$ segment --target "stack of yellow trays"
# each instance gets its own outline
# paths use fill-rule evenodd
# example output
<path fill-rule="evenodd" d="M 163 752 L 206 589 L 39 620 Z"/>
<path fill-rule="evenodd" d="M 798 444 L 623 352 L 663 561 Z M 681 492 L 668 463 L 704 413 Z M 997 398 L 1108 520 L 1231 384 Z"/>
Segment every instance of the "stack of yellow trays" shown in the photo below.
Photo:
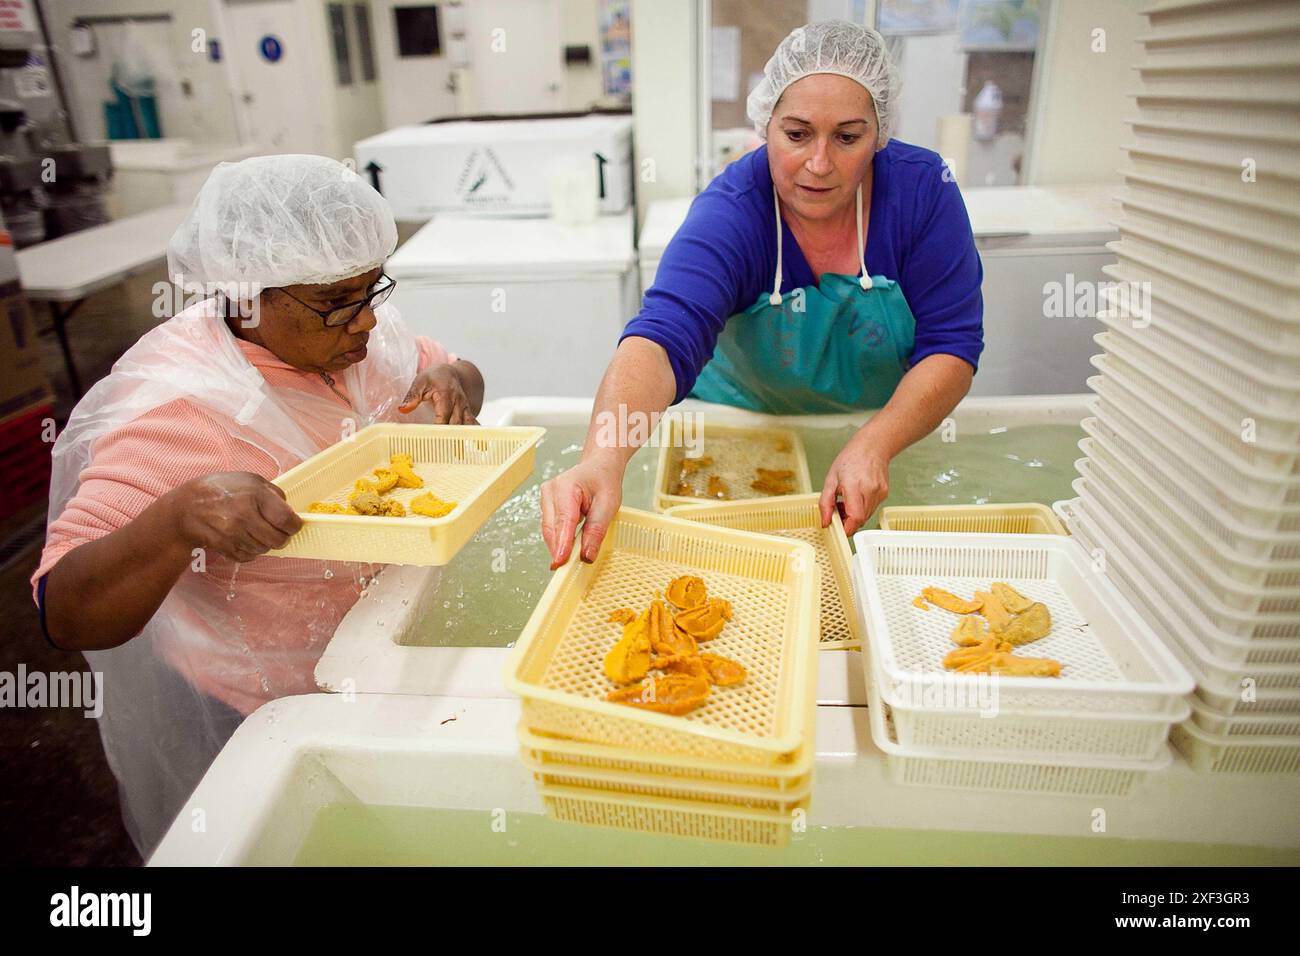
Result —
<path fill-rule="evenodd" d="M 815 551 L 809 543 L 743 532 L 623 508 L 613 522 L 596 563 L 570 562 L 556 573 L 515 648 L 507 668 L 506 685 L 522 698 L 521 757 L 534 774 L 548 814 L 561 821 L 776 847 L 805 822 L 812 791 L 819 580 Z M 606 696 L 618 687 L 604 675 L 604 656 L 622 635 L 622 626 L 608 620 L 618 608 L 644 609 L 673 578 L 686 574 L 702 577 L 710 595 L 730 600 L 734 612 L 721 633 L 703 648 L 744 665 L 748 677 L 738 685 L 713 688 L 703 705 L 679 717 L 608 701 Z"/>

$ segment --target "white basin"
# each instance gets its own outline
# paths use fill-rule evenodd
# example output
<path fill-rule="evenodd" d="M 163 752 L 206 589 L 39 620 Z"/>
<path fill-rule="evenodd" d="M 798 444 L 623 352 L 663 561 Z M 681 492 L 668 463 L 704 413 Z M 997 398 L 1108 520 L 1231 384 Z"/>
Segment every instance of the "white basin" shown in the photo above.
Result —
<path fill-rule="evenodd" d="M 151 859 L 149 865 L 282 865 L 298 861 L 323 811 L 341 809 L 360 817 L 405 807 L 406 816 L 365 849 L 365 861 L 475 863 L 486 859 L 545 864 L 553 853 L 570 862 L 618 862 L 607 857 L 630 835 L 550 823 L 549 843 L 516 839 L 510 829 L 542 812 L 530 775 L 518 759 L 515 731 L 520 709 L 515 701 L 451 697 L 315 694 L 270 702 L 248 718 L 220 754 Z M 897 785 L 887 776 L 884 758 L 871 742 L 865 707 L 818 707 L 816 785 L 808 828 L 870 828 L 864 832 L 832 831 L 835 839 L 852 840 L 862 863 L 932 862 L 965 863 L 1141 862 L 1146 864 L 1300 862 L 1300 777 L 1195 774 L 1181 761 L 1122 799 L 964 792 Z M 643 845 L 670 862 L 704 862 L 710 852 L 738 862 L 773 862 L 773 851 L 636 835 Z M 316 861 L 354 863 L 344 832 L 333 841 L 315 834 Z M 456 826 L 444 841 L 428 839 L 429 825 L 453 811 Z M 1098 809 L 1105 811 L 1105 834 L 1093 832 Z M 1016 834 L 991 842 L 981 834 Z M 503 833 L 496 824 L 511 821 Z"/>
<path fill-rule="evenodd" d="M 436 609 L 431 607 L 439 569 L 392 566 L 381 573 L 364 601 L 359 601 L 340 624 L 314 671 L 318 688 L 332 692 L 442 695 L 464 697 L 505 697 L 499 678 L 509 651 L 503 648 L 412 646 L 403 643 L 404 636 Z M 1086 395 L 967 398 L 951 414 L 958 434 L 1019 425 L 1078 424 L 1087 414 Z M 485 425 L 530 425 L 553 426 L 584 424 L 591 418 L 591 398 L 519 397 L 486 402 L 479 419 Z M 683 412 L 706 412 L 708 420 L 726 423 L 789 423 L 809 427 L 837 428 L 863 422 L 867 414 L 776 417 L 730 407 L 689 400 L 676 407 Z M 823 654 L 819 700 L 828 703 L 867 703 L 855 657 Z"/>

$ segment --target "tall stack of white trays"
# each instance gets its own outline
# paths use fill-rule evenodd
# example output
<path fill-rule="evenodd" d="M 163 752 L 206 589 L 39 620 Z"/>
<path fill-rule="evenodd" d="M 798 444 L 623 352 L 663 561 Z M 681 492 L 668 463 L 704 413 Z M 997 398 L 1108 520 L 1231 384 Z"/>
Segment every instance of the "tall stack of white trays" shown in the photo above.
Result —
<path fill-rule="evenodd" d="M 1197 679 L 1192 714 L 1171 736 L 1193 766 L 1206 771 L 1300 772 L 1300 5 L 1288 0 L 1152 0 L 1144 11 L 1148 19 L 1122 202 L 1117 264 L 1106 271 L 1117 281 L 1095 359 L 1093 416 L 1086 420 L 1075 500 L 1058 506 L 1072 532 L 1105 568 L 1106 575 Z"/>

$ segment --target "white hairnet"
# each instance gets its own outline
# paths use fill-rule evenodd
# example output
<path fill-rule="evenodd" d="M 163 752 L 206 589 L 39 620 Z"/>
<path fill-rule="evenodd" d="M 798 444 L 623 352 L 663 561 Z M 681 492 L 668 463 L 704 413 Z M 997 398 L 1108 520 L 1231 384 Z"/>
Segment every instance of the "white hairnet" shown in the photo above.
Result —
<path fill-rule="evenodd" d="M 899 86 L 899 74 L 880 33 L 867 27 L 840 20 L 833 20 L 808 24 L 795 29 L 781 42 L 765 66 L 762 79 L 747 98 L 747 113 L 760 137 L 766 140 L 768 123 L 781 96 L 789 85 L 808 75 L 829 74 L 844 76 L 861 84 L 870 94 L 874 103 L 880 132 L 878 147 L 883 148 L 892 133 L 895 107 Z"/>
<path fill-rule="evenodd" d="M 217 165 L 204 184 L 186 217 L 173 236 L 168 248 L 168 269 L 173 281 L 188 289 L 222 290 L 233 298 L 250 296 L 264 288 L 300 284 L 326 284 L 361 274 L 379 266 L 397 246 L 396 227 L 389 202 L 347 166 L 328 157 L 312 155 L 272 155 Z"/>

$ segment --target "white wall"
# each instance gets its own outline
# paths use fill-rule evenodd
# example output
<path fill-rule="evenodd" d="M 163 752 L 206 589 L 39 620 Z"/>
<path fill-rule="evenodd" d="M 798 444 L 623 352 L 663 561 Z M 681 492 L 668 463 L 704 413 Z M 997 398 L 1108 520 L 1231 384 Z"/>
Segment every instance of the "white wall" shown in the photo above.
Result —
<path fill-rule="evenodd" d="M 566 45 L 586 45 L 590 48 L 592 57 L 590 64 L 577 64 L 564 67 L 564 110 L 569 111 L 584 111 L 603 98 L 603 86 L 599 22 L 599 0 L 562 0 L 562 42 Z"/>
<path fill-rule="evenodd" d="M 378 64 L 376 58 L 376 80 L 367 83 L 363 80 L 360 55 L 351 2 L 345 4 L 345 8 L 353 82 L 347 86 L 337 85 L 326 7 L 328 0 L 301 0 L 305 21 L 310 33 L 309 46 L 318 53 L 316 69 L 320 80 L 317 106 L 331 121 L 326 123 L 327 134 L 326 153 L 340 159 L 352 155 L 354 142 L 384 130 Z M 375 4 L 371 2 L 372 47 L 376 14 Z"/>
<path fill-rule="evenodd" d="M 116 37 L 121 37 L 122 27 L 95 28 L 99 46 L 93 58 L 74 57 L 69 46 L 69 27 L 77 16 L 171 14 L 171 23 L 158 30 L 170 42 L 167 48 L 153 51 L 161 71 L 158 80 L 159 115 L 165 136 L 207 143 L 233 143 L 238 141 L 233 107 L 222 63 L 211 62 L 206 53 L 191 51 L 191 31 L 202 28 L 211 36 L 218 36 L 208 0 L 44 0 L 42 6 L 54 53 L 62 73 L 69 101 L 68 106 L 83 140 L 106 137 L 103 103 L 109 96 L 108 80 Z M 188 96 L 182 89 L 186 80 L 189 86 Z"/>
<path fill-rule="evenodd" d="M 634 168 L 638 223 L 643 222 L 647 204 L 657 199 L 687 197 L 695 194 L 695 165 L 699 152 L 698 146 L 700 97 L 693 47 L 699 28 L 697 5 L 691 0 L 632 0 L 632 49 L 634 144 Z M 642 163 L 648 159 L 654 160 L 655 180 L 647 183 L 641 176 Z"/>
<path fill-rule="evenodd" d="M 1129 139 L 1129 128 L 1123 120 L 1132 116 L 1132 107 L 1125 94 L 1137 87 L 1134 66 L 1140 57 L 1135 38 L 1145 30 L 1146 19 L 1137 13 L 1133 0 L 1057 0 L 1051 6 L 1047 40 L 1036 92 L 1036 127 L 1031 132 L 1030 162 L 1025 182 L 1036 185 L 1121 181 L 1116 171 L 1124 163 L 1121 148 Z M 1106 52 L 1093 52 L 1093 30 L 1105 30 Z"/>

